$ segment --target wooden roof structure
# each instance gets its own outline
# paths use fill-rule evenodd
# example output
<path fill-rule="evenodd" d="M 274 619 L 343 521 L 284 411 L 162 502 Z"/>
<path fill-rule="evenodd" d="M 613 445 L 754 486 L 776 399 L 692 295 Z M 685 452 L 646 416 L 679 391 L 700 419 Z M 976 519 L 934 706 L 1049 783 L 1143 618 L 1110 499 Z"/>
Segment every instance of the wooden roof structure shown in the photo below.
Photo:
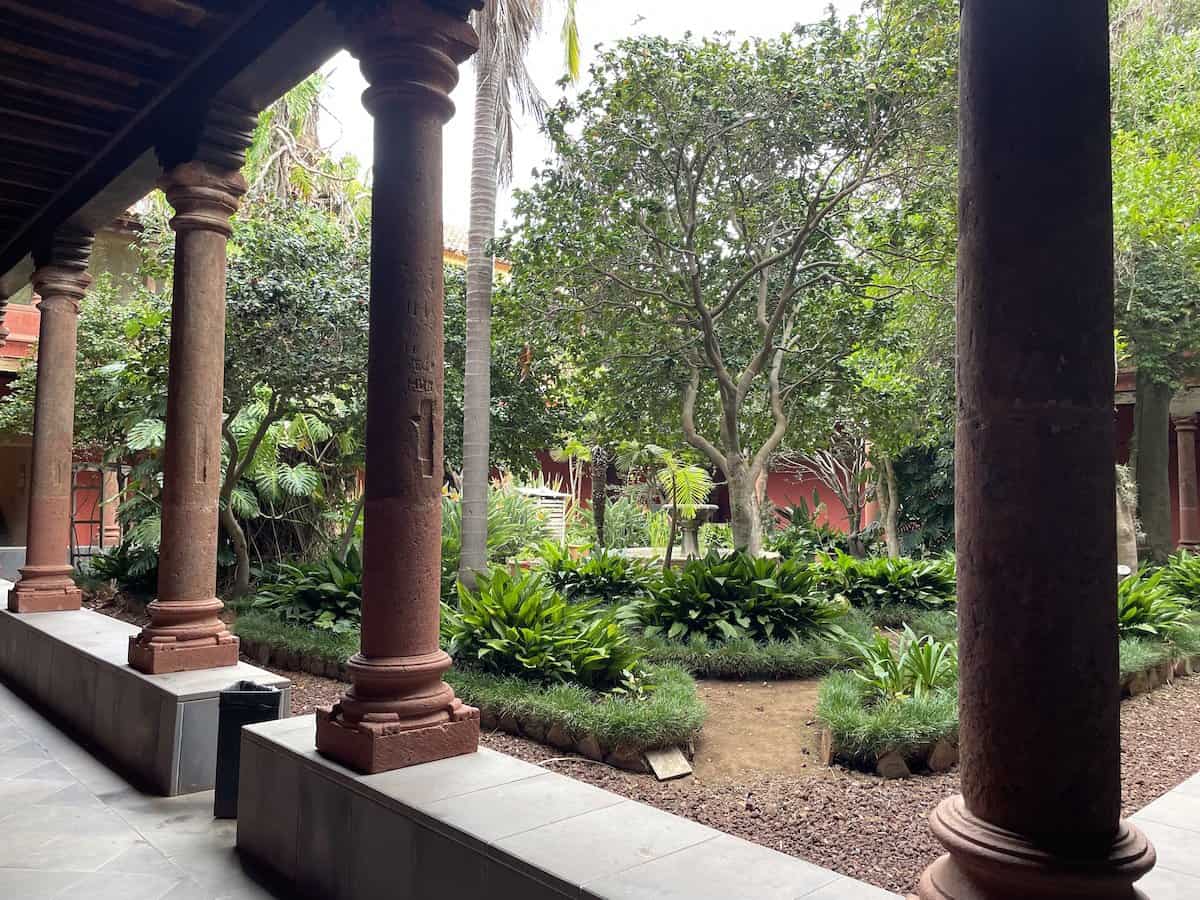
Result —
<path fill-rule="evenodd" d="M 343 45 L 342 32 L 328 3 L 311 0 L 0 0 L 0 295 L 7 296 L 25 284 L 32 268 L 31 251 L 60 225 L 73 224 L 93 231 L 109 222 L 152 189 L 160 171 L 154 147 L 214 100 L 257 112 L 324 63 Z"/>

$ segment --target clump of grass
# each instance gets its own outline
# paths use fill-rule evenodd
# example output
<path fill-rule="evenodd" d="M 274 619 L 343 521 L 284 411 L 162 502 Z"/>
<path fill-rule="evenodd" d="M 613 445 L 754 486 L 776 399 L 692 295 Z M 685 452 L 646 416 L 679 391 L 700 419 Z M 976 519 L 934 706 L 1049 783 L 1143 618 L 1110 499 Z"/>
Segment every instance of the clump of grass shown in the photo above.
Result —
<path fill-rule="evenodd" d="M 356 629 L 345 633 L 336 633 L 285 622 L 273 613 L 249 613 L 241 614 L 230 628 L 234 633 L 245 640 L 266 643 L 274 647 L 285 648 L 303 655 L 313 655 L 325 660 L 344 662 L 359 650 L 359 633 Z"/>
<path fill-rule="evenodd" d="M 659 635 L 641 638 L 640 643 L 647 662 L 676 665 L 701 678 L 753 679 L 812 678 L 849 663 L 853 655 L 840 635 L 828 633 L 798 639 L 761 642 L 746 637 L 723 641 L 714 641 L 702 635 L 694 635 L 686 641 L 672 640 Z M 838 622 L 842 631 L 860 639 L 869 639 L 872 632 L 870 621 L 862 612 L 851 610 Z"/>
<path fill-rule="evenodd" d="M 918 697 L 873 703 L 869 688 L 851 672 L 833 672 L 821 683 L 816 716 L 831 733 L 835 754 L 840 761 L 859 767 L 872 767 L 880 754 L 892 750 L 912 759 L 931 744 L 943 739 L 958 741 L 957 691 L 948 689 L 939 689 Z"/>
<path fill-rule="evenodd" d="M 445 678 L 464 702 L 499 716 L 510 715 L 521 721 L 535 720 L 549 727 L 558 725 L 575 738 L 593 734 L 607 751 L 619 746 L 638 751 L 685 744 L 696 736 L 704 722 L 706 710 L 689 673 L 675 666 L 650 666 L 647 675 L 656 688 L 639 699 L 627 696 L 599 694 L 577 685 L 538 685 L 514 676 L 500 676 L 464 668 L 451 670 Z"/>

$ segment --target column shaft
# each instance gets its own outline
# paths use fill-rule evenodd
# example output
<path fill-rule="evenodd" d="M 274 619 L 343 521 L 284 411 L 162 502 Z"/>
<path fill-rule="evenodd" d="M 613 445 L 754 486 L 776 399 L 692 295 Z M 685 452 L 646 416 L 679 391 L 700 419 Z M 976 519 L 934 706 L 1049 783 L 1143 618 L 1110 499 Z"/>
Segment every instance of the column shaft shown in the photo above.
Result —
<path fill-rule="evenodd" d="M 1195 416 L 1175 420 L 1177 455 L 1179 503 L 1179 546 L 1195 552 L 1200 547 L 1200 494 L 1198 490 L 1196 460 L 1196 437 L 1198 427 Z"/>
<path fill-rule="evenodd" d="M 364 16 L 350 18 L 351 44 L 369 84 L 363 102 L 375 118 L 375 132 L 364 522 L 362 651 L 349 662 L 353 686 L 334 708 L 318 712 L 317 749 L 360 771 L 377 772 L 475 751 L 478 740 L 478 711 L 462 705 L 442 678 L 451 661 L 439 647 L 441 509 L 443 422 L 442 129 L 454 111 L 448 95 L 458 78 L 457 68 L 477 47 L 474 32 L 466 22 L 415 0 L 397 0 Z"/>
<path fill-rule="evenodd" d="M 962 794 L 943 803 L 931 817 L 934 832 L 950 852 L 921 879 L 922 898 L 1133 898 L 1132 882 L 1153 864 L 1153 851 L 1137 831 L 1120 822 L 1119 702 L 1115 594 L 1112 233 L 1107 8 L 1103 3 L 964 0 L 962 11 L 958 319 L 957 526 Z"/>
<path fill-rule="evenodd" d="M 216 595 L 216 569 L 224 361 L 226 250 L 231 217 L 247 187 L 239 171 L 193 160 L 170 169 L 159 183 L 177 213 L 172 222 L 176 237 L 167 405 L 167 430 L 163 458 L 162 535 L 159 557 L 158 597 L 150 606 L 151 624 L 130 641 L 129 664 L 143 672 L 155 673 L 236 665 L 239 645 L 219 617 L 224 605 Z"/>
<path fill-rule="evenodd" d="M 71 517 L 72 460 L 76 362 L 77 322 L 80 302 L 91 279 L 86 271 L 93 240 L 92 235 L 79 232 L 62 232 L 40 255 L 32 280 L 35 291 L 41 295 L 37 374 L 25 562 L 20 579 L 9 594 L 9 610 L 20 613 L 80 609 L 81 595 L 74 582 L 69 557 Z"/>

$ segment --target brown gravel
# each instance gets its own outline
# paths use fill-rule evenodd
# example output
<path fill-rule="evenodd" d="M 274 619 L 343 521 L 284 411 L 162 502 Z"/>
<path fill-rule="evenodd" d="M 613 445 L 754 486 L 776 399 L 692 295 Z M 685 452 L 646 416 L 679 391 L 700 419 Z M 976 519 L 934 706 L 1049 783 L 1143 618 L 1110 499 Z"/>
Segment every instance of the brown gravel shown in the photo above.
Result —
<path fill-rule="evenodd" d="M 540 764 L 576 778 L 896 892 L 912 890 L 922 869 L 943 852 L 926 828 L 926 815 L 941 799 L 958 791 L 958 772 L 892 782 L 835 768 L 822 778 L 743 773 L 735 777 L 692 778 L 660 784 L 650 777 L 617 770 L 502 732 L 486 734 L 482 742 L 492 749 Z M 1122 779 L 1127 816 L 1200 770 L 1200 676 L 1183 680 L 1122 703 Z M 285 671 L 294 682 L 293 712 L 309 713 L 315 705 L 332 703 L 345 687 L 338 681 Z"/>

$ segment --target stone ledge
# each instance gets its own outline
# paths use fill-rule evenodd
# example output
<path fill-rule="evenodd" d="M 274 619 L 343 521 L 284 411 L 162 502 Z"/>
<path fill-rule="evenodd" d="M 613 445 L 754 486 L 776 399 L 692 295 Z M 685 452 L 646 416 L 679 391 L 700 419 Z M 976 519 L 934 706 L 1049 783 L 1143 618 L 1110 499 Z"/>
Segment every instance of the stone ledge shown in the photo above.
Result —
<path fill-rule="evenodd" d="M 237 843 L 241 852 L 310 895 L 345 900 L 487 896 L 496 900 L 635 900 L 641 898 L 702 900 L 828 898 L 887 900 L 896 895 L 522 761 L 489 750 L 375 775 L 361 776 L 316 754 L 314 718 L 310 716 L 246 727 L 243 732 Z"/>
<path fill-rule="evenodd" d="M 70 728 L 79 739 L 116 763 L 133 781 L 167 796 L 212 789 L 215 771 L 219 692 L 241 680 L 279 687 L 285 692 L 284 715 L 290 711 L 290 681 L 248 664 L 154 676 L 142 674 L 127 665 L 128 641 L 139 630 L 130 624 L 86 610 L 18 615 L 0 610 L 0 676 Z"/>

